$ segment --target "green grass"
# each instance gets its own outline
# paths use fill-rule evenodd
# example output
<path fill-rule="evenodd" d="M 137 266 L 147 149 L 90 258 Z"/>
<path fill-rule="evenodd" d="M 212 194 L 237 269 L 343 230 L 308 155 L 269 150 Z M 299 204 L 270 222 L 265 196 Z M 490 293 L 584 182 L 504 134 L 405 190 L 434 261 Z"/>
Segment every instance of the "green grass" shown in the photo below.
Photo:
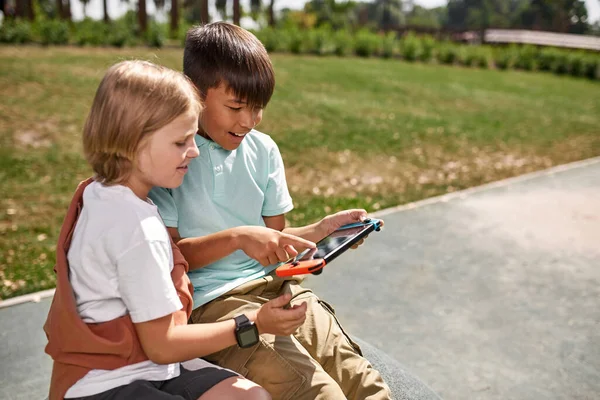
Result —
<path fill-rule="evenodd" d="M 288 182 L 297 207 L 287 217 L 293 225 L 303 224 L 345 207 L 362 207 L 372 211 L 567 162 L 600 155 L 600 83 L 540 73 L 486 70 L 404 63 L 393 60 L 274 55 L 278 86 L 259 129 L 272 135 L 279 144 L 286 163 Z M 33 47 L 0 47 L 0 261 L 0 299 L 54 286 L 54 247 L 66 208 L 77 183 L 91 174 L 80 153 L 80 132 L 99 81 L 108 66 L 122 59 L 145 58 L 180 70 L 182 50 L 45 48 Z"/>

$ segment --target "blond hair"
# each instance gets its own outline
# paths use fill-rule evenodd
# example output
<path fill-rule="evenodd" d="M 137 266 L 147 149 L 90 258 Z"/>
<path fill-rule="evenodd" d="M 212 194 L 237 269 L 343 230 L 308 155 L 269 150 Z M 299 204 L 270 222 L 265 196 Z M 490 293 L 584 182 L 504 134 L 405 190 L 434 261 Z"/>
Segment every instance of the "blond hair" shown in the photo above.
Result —
<path fill-rule="evenodd" d="M 108 69 L 98 88 L 89 114 L 85 124 L 83 135 L 83 147 L 85 156 L 95 173 L 95 179 L 107 185 L 122 183 L 129 177 L 141 143 L 154 132 L 162 128 L 184 113 L 191 112 L 199 114 L 203 109 L 195 86 L 181 73 L 146 61 L 133 60 L 117 63 Z"/>

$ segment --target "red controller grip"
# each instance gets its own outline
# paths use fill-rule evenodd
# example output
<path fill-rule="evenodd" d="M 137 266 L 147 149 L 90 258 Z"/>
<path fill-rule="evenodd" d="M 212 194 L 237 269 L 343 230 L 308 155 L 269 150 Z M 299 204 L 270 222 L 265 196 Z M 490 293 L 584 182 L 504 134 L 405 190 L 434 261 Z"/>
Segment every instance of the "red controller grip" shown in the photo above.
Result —
<path fill-rule="evenodd" d="M 326 264 L 323 259 L 314 259 L 312 260 L 299 261 L 289 262 L 284 264 L 280 266 L 276 269 L 276 275 L 280 277 L 305 274 L 314 273 L 321 270 Z"/>

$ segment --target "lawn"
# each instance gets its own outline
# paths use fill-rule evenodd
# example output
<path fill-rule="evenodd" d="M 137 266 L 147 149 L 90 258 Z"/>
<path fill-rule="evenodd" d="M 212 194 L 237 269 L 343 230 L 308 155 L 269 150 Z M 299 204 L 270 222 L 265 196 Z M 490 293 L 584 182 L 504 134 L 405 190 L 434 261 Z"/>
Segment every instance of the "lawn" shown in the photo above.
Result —
<path fill-rule="evenodd" d="M 540 73 L 470 69 L 435 65 L 409 64 L 393 60 L 273 55 L 278 85 L 259 129 L 272 135 L 279 144 L 287 167 L 288 182 L 297 208 L 287 216 L 292 225 L 308 223 L 330 212 L 349 207 L 362 207 L 372 211 L 564 163 L 600 155 L 600 83 Z M 99 80 L 108 66 L 121 59 L 142 58 L 180 69 L 182 50 L 46 48 L 34 47 L 0 47 L 0 299 L 53 287 L 54 248 L 64 213 L 77 182 L 91 174 L 80 153 L 80 132 Z"/>

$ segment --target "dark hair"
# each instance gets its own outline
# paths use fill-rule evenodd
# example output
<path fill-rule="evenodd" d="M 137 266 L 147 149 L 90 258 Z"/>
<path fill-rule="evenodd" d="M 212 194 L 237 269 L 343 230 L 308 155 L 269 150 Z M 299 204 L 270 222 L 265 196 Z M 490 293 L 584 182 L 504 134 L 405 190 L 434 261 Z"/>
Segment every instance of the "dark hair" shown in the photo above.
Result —
<path fill-rule="evenodd" d="M 217 22 L 191 28 L 186 35 L 183 63 L 183 71 L 193 82 L 204 97 L 208 89 L 217 87 L 224 82 L 237 97 L 245 101 L 250 105 L 263 108 L 267 105 L 273 93 L 275 83 L 274 70 L 266 50 L 262 44 L 253 34 L 238 26 L 224 22 Z"/>

